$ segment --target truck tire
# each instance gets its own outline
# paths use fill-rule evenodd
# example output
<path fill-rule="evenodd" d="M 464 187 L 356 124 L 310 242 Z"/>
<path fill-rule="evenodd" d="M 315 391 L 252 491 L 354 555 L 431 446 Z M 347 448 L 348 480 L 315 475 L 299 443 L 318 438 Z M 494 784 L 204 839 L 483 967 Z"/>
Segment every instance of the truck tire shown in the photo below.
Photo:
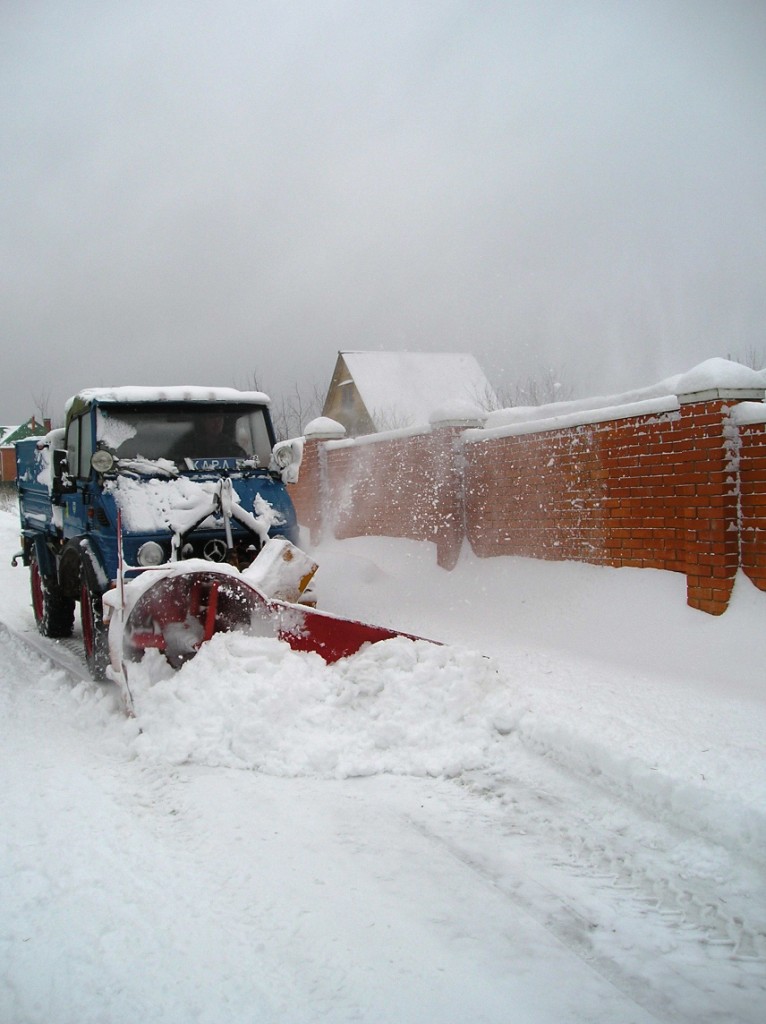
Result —
<path fill-rule="evenodd" d="M 108 631 L 103 620 L 102 596 L 89 581 L 87 574 L 83 571 L 81 582 L 81 617 L 84 647 L 87 665 L 93 679 L 97 681 L 105 681 L 106 671 L 110 661 L 108 643 Z"/>
<path fill-rule="evenodd" d="M 65 638 L 71 636 L 73 627 L 75 601 L 63 594 L 56 579 L 41 572 L 37 555 L 33 550 L 30 560 L 30 580 L 33 611 L 38 630 L 44 636 L 52 638 Z"/>

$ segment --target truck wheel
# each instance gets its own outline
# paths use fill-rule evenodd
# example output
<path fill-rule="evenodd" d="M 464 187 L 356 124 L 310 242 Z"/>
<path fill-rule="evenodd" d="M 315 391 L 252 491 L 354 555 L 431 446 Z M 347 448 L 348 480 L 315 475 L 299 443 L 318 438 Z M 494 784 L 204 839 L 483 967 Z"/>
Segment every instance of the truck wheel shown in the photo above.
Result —
<path fill-rule="evenodd" d="M 43 636 L 54 638 L 63 638 L 71 636 L 74 619 L 74 600 L 63 595 L 56 579 L 42 574 L 36 554 L 33 551 L 30 561 L 30 579 L 33 610 L 37 628 Z"/>
<path fill-rule="evenodd" d="M 84 647 L 87 665 L 93 679 L 99 681 L 106 680 L 106 670 L 110 662 L 108 643 L 108 632 L 103 620 L 103 612 L 101 595 L 93 589 L 83 574 L 81 586 L 81 616 Z"/>

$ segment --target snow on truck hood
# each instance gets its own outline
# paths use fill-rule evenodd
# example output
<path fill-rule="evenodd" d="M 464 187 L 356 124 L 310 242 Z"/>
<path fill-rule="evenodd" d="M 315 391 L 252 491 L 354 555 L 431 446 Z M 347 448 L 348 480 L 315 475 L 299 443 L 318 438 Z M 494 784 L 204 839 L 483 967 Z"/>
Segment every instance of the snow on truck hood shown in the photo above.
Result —
<path fill-rule="evenodd" d="M 183 476 L 169 480 L 144 478 L 140 480 L 119 476 L 116 480 L 107 482 L 104 490 L 112 495 L 122 514 L 124 527 L 131 533 L 153 533 L 175 529 L 180 517 L 204 507 L 210 503 L 218 487 L 218 482 L 214 480 L 197 481 Z M 240 503 L 239 495 L 233 491 L 233 501 Z"/>

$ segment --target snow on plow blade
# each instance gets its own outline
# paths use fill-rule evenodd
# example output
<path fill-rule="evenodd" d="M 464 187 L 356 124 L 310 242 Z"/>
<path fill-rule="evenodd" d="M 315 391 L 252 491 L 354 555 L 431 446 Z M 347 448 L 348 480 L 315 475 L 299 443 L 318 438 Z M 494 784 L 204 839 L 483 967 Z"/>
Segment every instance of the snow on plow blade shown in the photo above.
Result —
<path fill-rule="evenodd" d="M 172 666 L 177 668 L 194 656 L 202 645 L 218 632 L 241 630 L 251 635 L 276 637 L 287 642 L 294 650 L 318 653 L 328 664 L 355 653 L 364 645 L 401 636 L 417 641 L 420 637 L 330 614 L 302 605 L 268 597 L 235 569 L 225 565 L 210 568 L 210 563 L 196 561 L 183 563 L 161 575 L 147 573 L 125 588 L 131 593 L 122 613 L 115 609 L 110 626 L 110 650 L 114 667 L 125 661 L 138 661 L 150 648 L 162 652 Z"/>

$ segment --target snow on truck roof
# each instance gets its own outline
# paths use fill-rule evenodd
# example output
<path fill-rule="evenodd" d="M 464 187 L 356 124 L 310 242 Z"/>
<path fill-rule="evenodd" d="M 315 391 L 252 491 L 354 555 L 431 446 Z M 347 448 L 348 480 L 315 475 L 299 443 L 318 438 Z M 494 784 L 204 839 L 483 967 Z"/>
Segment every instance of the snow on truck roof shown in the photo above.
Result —
<path fill-rule="evenodd" d="M 112 403 L 172 402 L 197 402 L 248 403 L 264 405 L 270 404 L 270 399 L 265 393 L 258 391 L 241 391 L 228 387 L 184 386 L 176 385 L 163 387 L 126 386 L 84 389 L 69 399 L 65 406 L 67 414 L 74 408 L 84 408 L 93 402 Z"/>

